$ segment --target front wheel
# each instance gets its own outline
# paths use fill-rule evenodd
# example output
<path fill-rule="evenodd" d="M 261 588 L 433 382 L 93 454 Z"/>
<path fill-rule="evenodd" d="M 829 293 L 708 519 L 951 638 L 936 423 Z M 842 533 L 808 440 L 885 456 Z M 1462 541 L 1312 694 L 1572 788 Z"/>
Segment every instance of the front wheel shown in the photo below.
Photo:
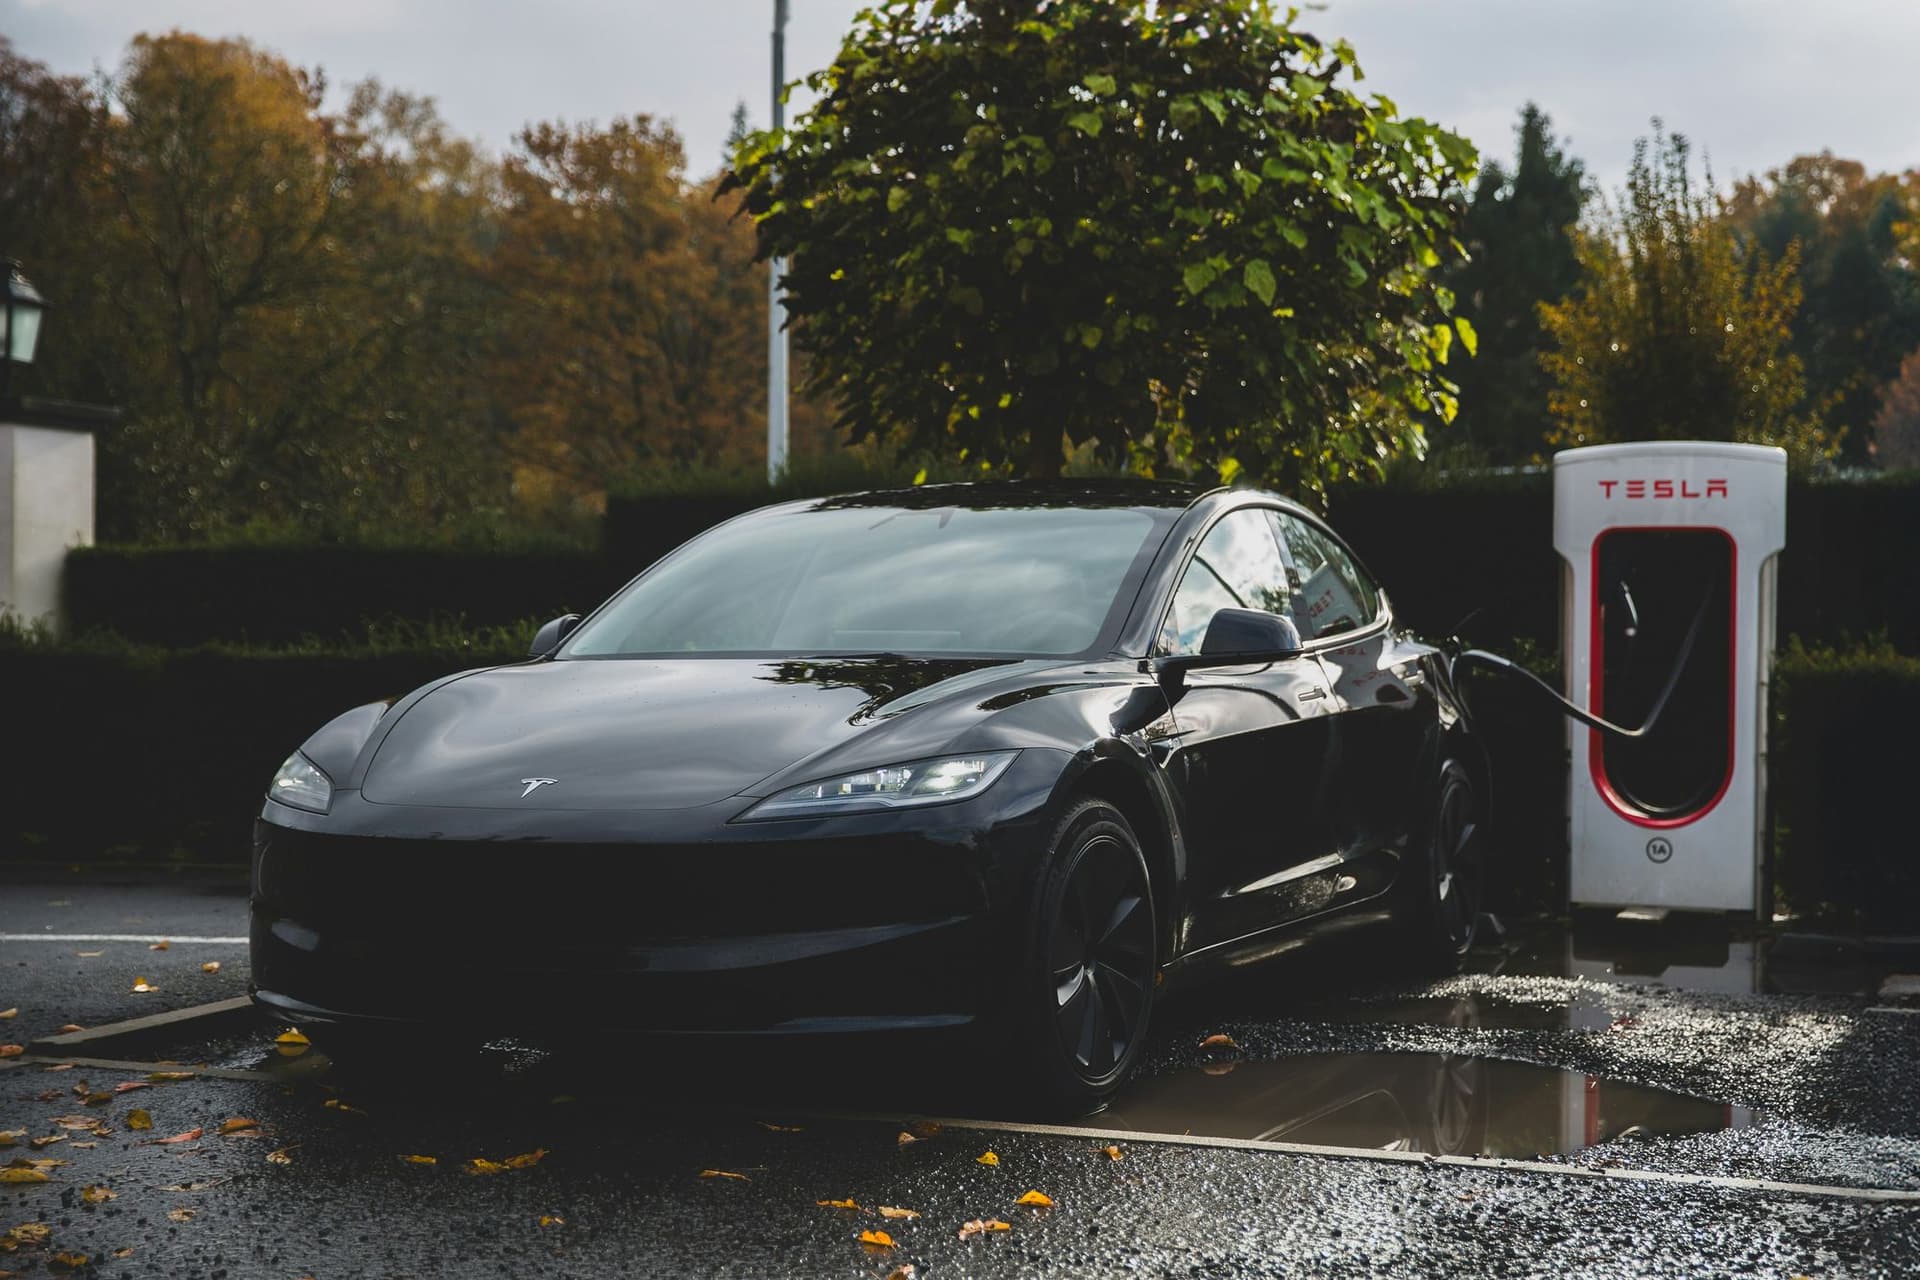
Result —
<path fill-rule="evenodd" d="M 1422 848 L 1404 876 L 1404 899 L 1420 952 L 1438 961 L 1452 961 L 1468 952 L 1475 940 L 1484 895 L 1484 865 L 1478 833 L 1481 820 L 1477 792 L 1467 768 L 1452 758 L 1442 763 Z"/>
<path fill-rule="evenodd" d="M 1122 813 L 1101 801 L 1087 799 L 1074 806 L 1059 823 L 1037 876 L 1016 1000 L 1021 1013 L 1017 1030 L 1034 1094 L 1052 1110 L 1081 1114 L 1103 1105 L 1130 1075 L 1144 1048 L 1157 977 L 1157 934 L 1149 873 L 1138 840 Z"/>

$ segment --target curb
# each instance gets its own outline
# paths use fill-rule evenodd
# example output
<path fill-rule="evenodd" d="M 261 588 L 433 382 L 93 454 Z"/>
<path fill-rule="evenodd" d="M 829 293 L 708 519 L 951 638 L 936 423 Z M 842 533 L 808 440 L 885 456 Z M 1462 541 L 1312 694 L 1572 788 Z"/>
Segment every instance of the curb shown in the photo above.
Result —
<path fill-rule="evenodd" d="M 29 1054 L 52 1055 L 81 1050 L 96 1051 L 106 1047 L 125 1048 L 187 1031 L 209 1034 L 256 1018 L 255 1007 L 250 996 L 240 996 L 224 1000 L 141 1017 L 77 1031 L 38 1038 L 26 1045 Z"/>

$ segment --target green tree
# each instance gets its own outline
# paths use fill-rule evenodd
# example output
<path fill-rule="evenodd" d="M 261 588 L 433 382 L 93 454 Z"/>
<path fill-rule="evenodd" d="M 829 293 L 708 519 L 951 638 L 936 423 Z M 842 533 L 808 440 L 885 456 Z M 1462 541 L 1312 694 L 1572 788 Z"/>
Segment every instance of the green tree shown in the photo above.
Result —
<path fill-rule="evenodd" d="M 1794 350 L 1804 361 L 1810 398 L 1837 435 L 1843 461 L 1858 464 L 1868 461 L 1869 425 L 1877 409 L 1879 388 L 1895 375 L 1904 356 L 1920 343 L 1920 282 L 1899 232 L 1909 213 L 1910 185 L 1894 175 L 1869 175 L 1863 164 L 1826 153 L 1798 157 L 1767 175 L 1738 183 L 1728 203 L 1728 215 L 1738 229 L 1775 259 L 1797 243 L 1804 302 L 1794 320 Z"/>
<path fill-rule="evenodd" d="M 1449 270 L 1445 279 L 1457 294 L 1459 313 L 1469 319 L 1480 336 L 1477 356 L 1452 370 L 1458 385 L 1459 413 L 1447 438 L 1456 446 L 1497 464 L 1525 462 L 1542 448 L 1549 423 L 1546 408 L 1550 381 L 1538 362 L 1543 341 L 1538 305 L 1561 301 L 1581 278 L 1573 236 L 1587 195 L 1582 162 L 1567 155 L 1552 135 L 1550 118 L 1531 102 L 1521 112 L 1516 159 L 1511 170 L 1490 161 L 1478 176 L 1462 234 L 1472 257 Z"/>
<path fill-rule="evenodd" d="M 1440 371 L 1456 331 L 1445 319 L 1452 298 L 1431 273 L 1460 248 L 1452 235 L 1475 157 L 1467 141 L 1344 88 L 1354 51 L 1298 31 L 1263 0 L 1066 0 L 1043 7 L 1017 0 L 886 0 L 860 17 L 831 66 L 808 80 L 818 101 L 786 135 L 761 135 L 742 153 L 735 180 L 747 184 L 762 255 L 791 258 L 787 282 L 797 341 L 813 357 L 808 385 L 832 399 L 855 440 L 895 433 L 912 447 L 1042 476 L 1059 473 L 1066 447 L 1092 441 L 1105 457 L 1147 470 L 1178 461 L 1312 492 L 1334 478 L 1376 472 L 1387 457 L 1424 450 L 1423 424 L 1449 418 L 1454 398 Z"/>
<path fill-rule="evenodd" d="M 1714 439 L 1780 445 L 1801 465 L 1830 456 L 1832 445 L 1807 407 L 1801 361 L 1790 348 L 1790 324 L 1801 297 L 1794 248 L 1777 260 L 1741 245 L 1709 183 L 1696 188 L 1690 175 L 1690 149 L 1683 135 L 1665 135 L 1656 123 L 1656 138 L 1638 142 L 1625 193 L 1617 205 L 1608 204 L 1580 238 L 1581 286 L 1571 298 L 1541 307 L 1542 325 L 1554 343 L 1541 359 L 1554 384 L 1548 405 L 1555 421 L 1554 444 L 1573 445 L 1640 439 Z"/>

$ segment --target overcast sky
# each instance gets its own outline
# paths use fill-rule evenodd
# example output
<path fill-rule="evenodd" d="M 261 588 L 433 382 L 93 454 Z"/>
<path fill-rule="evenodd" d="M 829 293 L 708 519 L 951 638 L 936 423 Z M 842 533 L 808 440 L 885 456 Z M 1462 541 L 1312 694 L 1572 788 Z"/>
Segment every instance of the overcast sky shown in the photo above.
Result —
<path fill-rule="evenodd" d="M 1344 35 L 1355 44 L 1371 90 L 1469 136 L 1489 155 L 1509 155 L 1516 111 L 1528 99 L 1540 102 L 1593 174 L 1612 187 L 1624 176 L 1633 140 L 1656 114 L 1707 152 L 1722 183 L 1824 147 L 1888 171 L 1920 166 L 1920 117 L 1912 94 L 1920 79 L 1920 1 L 1894 0 L 1330 0 L 1300 24 L 1327 38 Z M 599 120 L 642 111 L 676 121 L 697 174 L 717 167 L 731 109 L 744 98 L 757 125 L 767 121 L 770 0 L 176 0 L 0 0 L 0 29 L 22 53 L 67 73 L 114 67 L 134 33 L 179 28 L 207 35 L 243 35 L 302 65 L 322 67 L 336 86 L 369 76 L 435 98 L 454 128 L 499 149 L 529 119 Z M 861 0 L 792 0 L 787 60 L 791 79 L 827 63 Z"/>

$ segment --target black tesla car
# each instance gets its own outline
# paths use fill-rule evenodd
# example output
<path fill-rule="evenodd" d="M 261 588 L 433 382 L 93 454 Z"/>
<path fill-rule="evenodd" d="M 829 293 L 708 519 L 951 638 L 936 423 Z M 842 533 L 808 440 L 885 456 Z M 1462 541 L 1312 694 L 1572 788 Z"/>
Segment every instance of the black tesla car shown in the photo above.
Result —
<path fill-rule="evenodd" d="M 1479 900 L 1487 767 L 1439 651 L 1403 631 L 1381 589 L 1325 523 L 1272 494 L 1139 482 L 935 486 L 773 505 L 717 526 L 658 561 L 584 620 L 568 615 L 541 628 L 529 661 L 446 676 L 399 699 L 350 710 L 317 731 L 275 775 L 255 833 L 251 941 L 255 1001 L 335 1049 L 434 1024 L 504 1033 L 558 1026 L 721 1035 L 977 1027 L 1032 1092 L 1062 1108 L 1096 1106 L 1128 1077 L 1164 981 L 1296 947 L 1320 925 L 1393 915 L 1416 951 L 1444 956 L 1471 944 Z"/>

